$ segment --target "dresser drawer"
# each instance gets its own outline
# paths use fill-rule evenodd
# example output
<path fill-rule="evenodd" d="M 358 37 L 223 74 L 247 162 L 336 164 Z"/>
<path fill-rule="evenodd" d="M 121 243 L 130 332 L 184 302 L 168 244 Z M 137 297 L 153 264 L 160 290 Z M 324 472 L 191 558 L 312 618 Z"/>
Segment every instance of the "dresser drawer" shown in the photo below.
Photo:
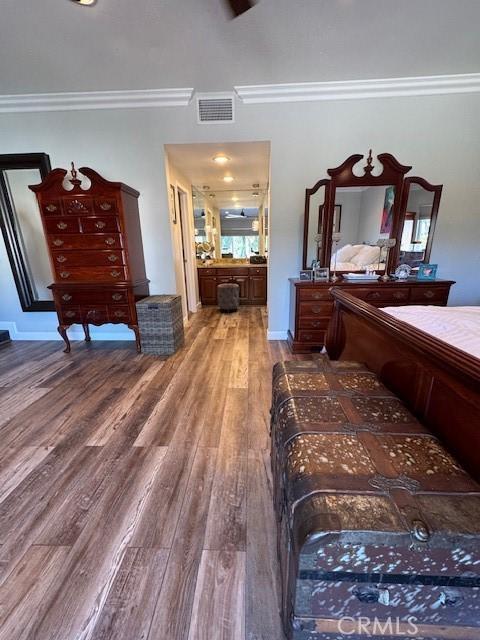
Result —
<path fill-rule="evenodd" d="M 261 275 L 266 276 L 267 272 L 267 268 L 265 267 L 249 267 L 249 274 L 252 275 Z"/>
<path fill-rule="evenodd" d="M 128 292 L 122 289 L 100 290 L 97 289 L 81 291 L 65 288 L 67 289 L 56 290 L 55 295 L 56 301 L 61 305 L 68 304 L 75 305 L 107 303 L 112 304 L 124 304 L 128 303 Z"/>
<path fill-rule="evenodd" d="M 118 234 L 102 234 L 59 235 L 53 235 L 48 238 L 49 244 L 51 248 L 56 249 L 122 249 L 122 236 Z"/>
<path fill-rule="evenodd" d="M 313 300 L 311 301 L 320 300 L 327 301 L 332 300 L 332 296 L 329 292 L 329 288 L 316 289 L 312 288 L 299 288 L 298 291 L 299 300 L 304 301 Z"/>
<path fill-rule="evenodd" d="M 48 232 L 53 234 L 58 233 L 80 233 L 80 227 L 78 219 L 73 217 L 68 218 L 66 217 L 58 218 L 53 218 L 53 217 L 45 220 L 45 225 Z"/>
<path fill-rule="evenodd" d="M 53 251 L 52 254 L 55 265 L 64 267 L 71 266 L 113 266 L 125 264 L 125 257 L 123 251 L 96 251 L 92 250 L 78 251 L 74 250 L 66 251 Z"/>
<path fill-rule="evenodd" d="M 96 198 L 94 202 L 94 209 L 96 213 L 103 214 L 114 214 L 118 213 L 117 203 L 115 198 L 111 198 L 105 197 L 107 198 Z"/>
<path fill-rule="evenodd" d="M 317 317 L 325 317 L 329 318 L 332 314 L 333 310 L 333 303 L 327 302 L 299 302 L 299 319 Z"/>
<path fill-rule="evenodd" d="M 61 282 L 114 282 L 127 280 L 127 270 L 122 267 L 62 267 L 60 266 L 55 268 L 57 279 Z"/>
<path fill-rule="evenodd" d="M 73 307 L 65 306 L 61 306 L 58 313 L 59 317 L 61 323 L 65 324 L 72 323 L 81 323 L 82 321 L 81 309 L 77 306 Z"/>
<path fill-rule="evenodd" d="M 80 196 L 64 197 L 63 200 L 63 210 L 64 214 L 69 215 L 87 215 L 93 213 L 93 202 L 92 198 L 84 196 L 78 195 Z"/>
<path fill-rule="evenodd" d="M 217 276 L 249 276 L 249 267 L 243 268 L 242 266 L 238 268 L 219 268 L 215 271 Z"/>
<path fill-rule="evenodd" d="M 112 323 L 127 323 L 131 321 L 130 308 L 128 305 L 112 305 L 108 307 L 108 321 Z"/>
<path fill-rule="evenodd" d="M 299 318 L 298 325 L 299 329 L 322 330 L 326 330 L 330 321 L 331 317 L 326 317 L 324 318 L 319 318 L 315 319 L 309 318 Z"/>
<path fill-rule="evenodd" d="M 81 219 L 81 227 L 83 233 L 115 233 L 120 231 L 118 218 L 115 216 L 110 216 L 108 217 L 86 218 Z"/>
<path fill-rule="evenodd" d="M 425 304 L 427 303 L 436 302 L 447 303 L 449 292 L 449 287 L 433 287 L 428 285 L 424 286 L 411 287 L 410 300 L 413 302 L 417 302 Z"/>
<path fill-rule="evenodd" d="M 323 345 L 325 337 L 325 331 L 313 330 L 298 330 L 298 341 L 301 342 L 310 343 L 313 345 Z"/>
<path fill-rule="evenodd" d="M 374 288 L 360 287 L 342 287 L 342 290 L 358 298 L 372 303 L 381 302 L 407 303 L 409 300 L 409 287 L 403 287 L 379 286 Z"/>
<path fill-rule="evenodd" d="M 216 274 L 216 269 L 214 268 L 199 268 L 198 271 L 198 273 L 200 277 L 205 276 L 215 276 Z"/>

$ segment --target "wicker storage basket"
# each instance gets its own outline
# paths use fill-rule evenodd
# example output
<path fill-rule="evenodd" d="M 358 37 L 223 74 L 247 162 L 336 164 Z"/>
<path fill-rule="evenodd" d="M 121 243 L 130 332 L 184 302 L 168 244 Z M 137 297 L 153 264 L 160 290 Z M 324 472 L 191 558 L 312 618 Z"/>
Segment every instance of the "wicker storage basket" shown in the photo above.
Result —
<path fill-rule="evenodd" d="M 139 329 L 141 338 L 142 350 L 145 354 L 158 355 L 171 355 L 184 345 L 184 333 L 182 311 L 181 297 L 177 295 L 157 295 L 144 298 L 136 303 Z"/>

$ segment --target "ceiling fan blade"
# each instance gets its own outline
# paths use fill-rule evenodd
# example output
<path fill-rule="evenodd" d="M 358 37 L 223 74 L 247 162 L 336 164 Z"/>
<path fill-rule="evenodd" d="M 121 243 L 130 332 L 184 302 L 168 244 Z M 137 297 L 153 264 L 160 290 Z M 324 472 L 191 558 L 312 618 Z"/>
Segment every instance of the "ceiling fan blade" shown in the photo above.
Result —
<path fill-rule="evenodd" d="M 236 17 L 244 13 L 250 9 L 254 6 L 254 0 L 226 0 L 232 11 L 235 17 Z"/>

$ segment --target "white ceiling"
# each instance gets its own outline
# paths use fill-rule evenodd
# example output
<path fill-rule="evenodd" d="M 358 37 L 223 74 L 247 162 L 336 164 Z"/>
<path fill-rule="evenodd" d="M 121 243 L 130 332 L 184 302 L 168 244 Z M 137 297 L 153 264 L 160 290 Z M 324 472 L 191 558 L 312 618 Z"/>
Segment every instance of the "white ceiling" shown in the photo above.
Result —
<path fill-rule="evenodd" d="M 235 143 L 170 144 L 165 147 L 170 162 L 189 180 L 190 184 L 203 191 L 204 186 L 210 187 L 208 191 L 215 192 L 257 191 L 268 188 L 270 157 L 270 142 L 257 142 Z M 219 154 L 224 154 L 230 159 L 225 165 L 219 165 L 213 161 L 213 157 Z M 225 183 L 222 178 L 227 175 L 233 176 L 234 180 L 230 183 Z M 253 184 L 259 184 L 258 189 L 253 188 Z M 238 195 L 232 192 L 230 197 Z"/>
<path fill-rule="evenodd" d="M 228 90 L 235 85 L 332 80 L 345 80 L 476 72 L 480 69 L 479 0 L 260 0 L 254 9 L 231 21 L 222 0 L 99 0 L 95 7 L 82 7 L 68 0 L 3 0 L 1 4 L 0 33 L 0 94 L 47 92 L 192 87 L 199 91 Z"/>

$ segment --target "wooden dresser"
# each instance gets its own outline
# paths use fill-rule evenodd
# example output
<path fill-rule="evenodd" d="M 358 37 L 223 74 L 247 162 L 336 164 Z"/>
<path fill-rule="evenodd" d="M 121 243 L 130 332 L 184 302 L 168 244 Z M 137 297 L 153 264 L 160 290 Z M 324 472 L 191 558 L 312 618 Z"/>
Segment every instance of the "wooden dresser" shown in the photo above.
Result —
<path fill-rule="evenodd" d="M 267 301 L 267 265 L 245 265 L 247 266 L 217 267 L 198 267 L 198 274 L 200 298 L 203 305 L 217 305 L 217 287 L 219 284 L 232 282 L 238 284 L 240 289 L 240 304 L 247 305 L 265 305 Z"/>
<path fill-rule="evenodd" d="M 54 281 L 51 286 L 59 321 L 58 331 L 66 343 L 65 353 L 71 351 L 66 329 L 75 323 L 84 325 L 85 339 L 89 341 L 89 323 L 97 326 L 109 323 L 124 323 L 135 332 L 137 351 L 141 350 L 135 303 L 150 293 L 146 277 L 138 207 L 138 192 L 122 183 L 107 181 L 90 168 L 81 168 L 80 172 L 90 180 L 90 188 L 83 189 L 72 164 L 71 190 L 66 190 L 63 185 L 68 171 L 61 169 L 52 170 L 41 184 L 29 187 L 37 196 L 48 246 Z"/>
<path fill-rule="evenodd" d="M 438 305 L 443 306 L 447 304 L 450 288 L 455 282 L 444 280 L 426 281 L 410 280 L 402 281 L 394 280 L 386 282 L 380 281 L 374 283 L 365 281 L 356 283 L 341 281 L 334 284 L 330 282 L 313 282 L 290 279 L 291 286 L 290 309 L 290 317 L 288 339 L 291 349 L 295 353 L 306 353 L 320 350 L 324 345 L 325 334 L 333 311 L 333 299 L 329 290 L 334 286 L 339 288 L 377 307 L 408 305 Z"/>

